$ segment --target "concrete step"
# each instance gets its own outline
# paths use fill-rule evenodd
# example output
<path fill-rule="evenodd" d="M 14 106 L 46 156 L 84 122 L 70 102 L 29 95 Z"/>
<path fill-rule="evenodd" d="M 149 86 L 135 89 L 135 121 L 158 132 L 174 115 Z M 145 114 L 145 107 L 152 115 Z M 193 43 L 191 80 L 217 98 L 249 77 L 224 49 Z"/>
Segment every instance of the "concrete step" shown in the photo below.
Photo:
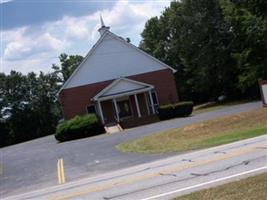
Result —
<path fill-rule="evenodd" d="M 106 133 L 110 134 L 120 132 L 123 130 L 120 125 L 121 124 L 107 124 L 104 126 Z"/>

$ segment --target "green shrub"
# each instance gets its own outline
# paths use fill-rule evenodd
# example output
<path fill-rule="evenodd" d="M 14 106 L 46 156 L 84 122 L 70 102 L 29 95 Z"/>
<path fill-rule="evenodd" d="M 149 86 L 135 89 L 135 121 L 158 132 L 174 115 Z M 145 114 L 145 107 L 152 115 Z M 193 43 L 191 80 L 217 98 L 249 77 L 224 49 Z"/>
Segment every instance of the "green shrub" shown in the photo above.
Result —
<path fill-rule="evenodd" d="M 158 113 L 160 120 L 164 120 L 168 119 L 175 118 L 174 105 L 175 104 L 167 104 L 169 105 L 164 105 L 159 107 L 158 109 Z"/>
<path fill-rule="evenodd" d="M 104 132 L 104 128 L 95 114 L 86 114 L 88 115 L 80 116 L 75 116 L 75 117 L 71 119 L 58 124 L 55 135 L 55 138 L 59 141 L 66 141 L 81 138 L 97 135 Z"/>
<path fill-rule="evenodd" d="M 158 110 L 160 120 L 164 120 L 179 117 L 184 117 L 188 116 L 192 113 L 193 109 L 193 102 L 189 101 L 191 102 L 180 102 L 175 104 L 171 104 L 160 106 Z"/>

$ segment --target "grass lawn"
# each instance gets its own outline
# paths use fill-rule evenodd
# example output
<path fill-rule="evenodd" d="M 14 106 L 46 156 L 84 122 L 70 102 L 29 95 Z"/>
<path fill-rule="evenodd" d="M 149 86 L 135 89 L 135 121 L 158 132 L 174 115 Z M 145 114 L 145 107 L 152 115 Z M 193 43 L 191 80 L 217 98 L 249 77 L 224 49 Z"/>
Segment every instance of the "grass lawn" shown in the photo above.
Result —
<path fill-rule="evenodd" d="M 267 199 L 267 173 L 266 173 L 234 182 L 208 189 L 207 189 L 192 193 L 191 194 L 175 198 L 174 200 L 229 200 L 260 200 Z"/>
<path fill-rule="evenodd" d="M 212 111 L 224 108 L 225 107 L 236 105 L 239 105 L 244 103 L 253 102 L 248 100 L 242 100 L 244 101 L 240 101 L 224 102 L 219 103 L 221 102 L 219 102 L 207 104 L 206 106 L 201 105 L 199 106 L 194 106 L 193 113 L 194 114 L 198 114 L 200 113 Z"/>
<path fill-rule="evenodd" d="M 180 152 L 184 151 L 200 149 L 214 146 L 228 143 L 265 134 L 267 134 L 267 108 L 260 108 L 253 111 L 236 114 L 228 116 L 219 117 L 214 119 L 191 124 L 183 127 L 162 132 L 155 133 L 141 138 L 123 143 L 116 146 L 117 149 L 123 152 L 152 153 Z"/>

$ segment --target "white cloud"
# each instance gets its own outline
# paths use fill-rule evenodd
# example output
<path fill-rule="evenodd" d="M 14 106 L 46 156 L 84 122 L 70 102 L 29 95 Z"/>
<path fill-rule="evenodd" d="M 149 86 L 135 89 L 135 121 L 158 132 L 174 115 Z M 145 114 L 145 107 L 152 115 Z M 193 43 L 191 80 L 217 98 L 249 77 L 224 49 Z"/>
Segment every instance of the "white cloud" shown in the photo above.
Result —
<path fill-rule="evenodd" d="M 74 54 L 79 54 L 84 55 L 96 41 L 99 37 L 99 33 L 97 31 L 100 26 L 99 17 L 100 13 L 102 14 L 105 24 L 111 27 L 111 31 L 123 37 L 130 37 L 132 41 L 137 46 L 141 38 L 140 35 L 144 27 L 145 22 L 152 16 L 160 15 L 164 8 L 169 5 L 169 1 L 149 1 L 131 2 L 119 0 L 112 8 L 99 11 L 87 16 L 75 17 L 65 16 L 60 20 L 43 24 L 38 26 L 30 27 L 24 27 L 14 30 L 1 32 L 2 36 L 2 51 L 1 55 L 3 71 L 8 73 L 12 69 L 26 73 L 30 71 L 34 71 L 37 72 L 41 70 L 46 72 L 50 70 L 51 64 L 57 62 L 57 56 L 63 52 Z"/>
<path fill-rule="evenodd" d="M 26 73 L 34 71 L 34 72 L 39 73 L 40 71 L 47 72 L 51 71 L 51 63 L 57 63 L 58 58 L 56 56 L 51 58 L 49 54 L 41 54 L 37 56 L 39 57 L 33 57 L 20 60 L 13 60 L 11 61 L 7 60 L 3 60 L 2 65 L 3 63 L 4 70 L 2 70 L 6 73 L 10 72 L 12 70 L 20 71 L 21 72 Z M 49 63 L 47 63 L 48 61 L 49 59 Z"/>
<path fill-rule="evenodd" d="M 6 45 L 6 47 L 4 51 L 4 59 L 11 61 L 14 60 L 20 60 L 40 54 L 47 53 L 47 52 L 63 50 L 64 44 L 63 42 L 58 39 L 54 37 L 49 33 L 44 33 L 36 37 L 32 37 L 28 36 L 19 35 Z"/>
<path fill-rule="evenodd" d="M 65 36 L 67 39 L 82 40 L 88 40 L 88 36 L 90 35 L 87 24 L 85 19 L 82 18 L 80 19 L 68 17 L 66 17 L 62 20 L 65 22 L 66 26 L 65 32 Z"/>
<path fill-rule="evenodd" d="M 0 0 L 0 4 L 6 3 L 11 1 L 13 0 Z"/>

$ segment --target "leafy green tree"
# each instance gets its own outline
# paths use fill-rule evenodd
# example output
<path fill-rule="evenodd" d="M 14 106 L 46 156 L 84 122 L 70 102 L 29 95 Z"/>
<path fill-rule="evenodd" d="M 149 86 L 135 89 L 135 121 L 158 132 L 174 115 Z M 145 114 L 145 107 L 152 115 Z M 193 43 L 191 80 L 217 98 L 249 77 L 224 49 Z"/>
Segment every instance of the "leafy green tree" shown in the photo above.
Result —
<path fill-rule="evenodd" d="M 197 102 L 205 101 L 215 99 L 221 95 L 225 95 L 230 96 L 233 92 L 233 86 L 237 81 L 237 70 L 235 66 L 235 62 L 231 55 L 231 45 L 232 37 L 231 28 L 224 18 L 222 10 L 218 0 L 201 0 L 197 1 L 191 0 L 183 0 L 181 1 L 175 1 L 171 2 L 170 7 L 166 8 L 158 20 L 153 18 L 148 21 L 142 34 L 143 39 L 140 44 L 141 48 L 177 69 L 176 77 L 178 90 L 182 99 L 192 99 Z"/>
<path fill-rule="evenodd" d="M 24 76 L 21 72 L 12 71 L 8 74 L 0 73 L 0 135 L 1 139 L 0 146 L 8 145 L 55 133 L 54 132 L 59 119 L 61 118 L 61 114 L 57 97 L 57 93 L 61 86 L 70 75 L 77 67 L 82 60 L 82 56 L 61 54 L 59 58 L 61 63 L 60 67 L 53 65 L 52 68 L 54 71 L 46 74 L 42 72 L 38 74 L 31 72 Z"/>
<path fill-rule="evenodd" d="M 8 134 L 5 134 L 5 144 L 10 144 L 25 141 L 34 138 L 54 133 L 57 122 L 60 117 L 60 113 L 56 94 L 59 88 L 56 74 L 53 73 L 45 74 L 41 72 L 38 77 L 35 73 L 30 73 L 27 75 L 23 75 L 18 72 L 13 71 L 8 75 L 2 76 L 1 83 L 1 110 L 7 107 L 10 111 L 10 116 L 0 121 L 6 124 L 2 126 L 9 129 Z"/>
<path fill-rule="evenodd" d="M 161 35 L 161 31 L 162 31 L 158 17 L 153 17 L 147 21 L 145 25 L 145 28 L 141 35 L 143 39 L 140 43 L 140 48 L 149 53 L 159 58 L 163 59 L 162 55 L 163 55 L 162 51 L 163 53 L 162 45 L 160 45 L 160 42 L 164 40 L 163 39 Z"/>
<path fill-rule="evenodd" d="M 6 145 L 10 144 L 10 137 L 9 130 L 7 126 L 7 123 L 4 122 L 0 120 L 0 147 L 6 146 Z"/>
<path fill-rule="evenodd" d="M 82 61 L 83 59 L 83 57 L 79 55 L 68 55 L 64 53 L 59 56 L 60 64 L 60 66 L 53 64 L 52 69 L 54 69 L 55 73 L 57 73 L 60 81 L 63 82 L 65 82 L 69 77 Z"/>
<path fill-rule="evenodd" d="M 240 72 L 238 76 L 238 82 L 237 87 L 241 89 L 245 94 L 250 93 L 247 95 L 256 95 L 258 91 L 257 79 L 267 79 L 267 59 L 266 55 L 267 47 L 267 1 L 257 0 L 249 0 L 245 1 L 237 0 L 225 0 L 221 2 L 224 13 L 225 18 L 231 26 L 231 30 L 234 36 L 233 45 L 233 56 L 237 62 L 237 66 Z"/>

